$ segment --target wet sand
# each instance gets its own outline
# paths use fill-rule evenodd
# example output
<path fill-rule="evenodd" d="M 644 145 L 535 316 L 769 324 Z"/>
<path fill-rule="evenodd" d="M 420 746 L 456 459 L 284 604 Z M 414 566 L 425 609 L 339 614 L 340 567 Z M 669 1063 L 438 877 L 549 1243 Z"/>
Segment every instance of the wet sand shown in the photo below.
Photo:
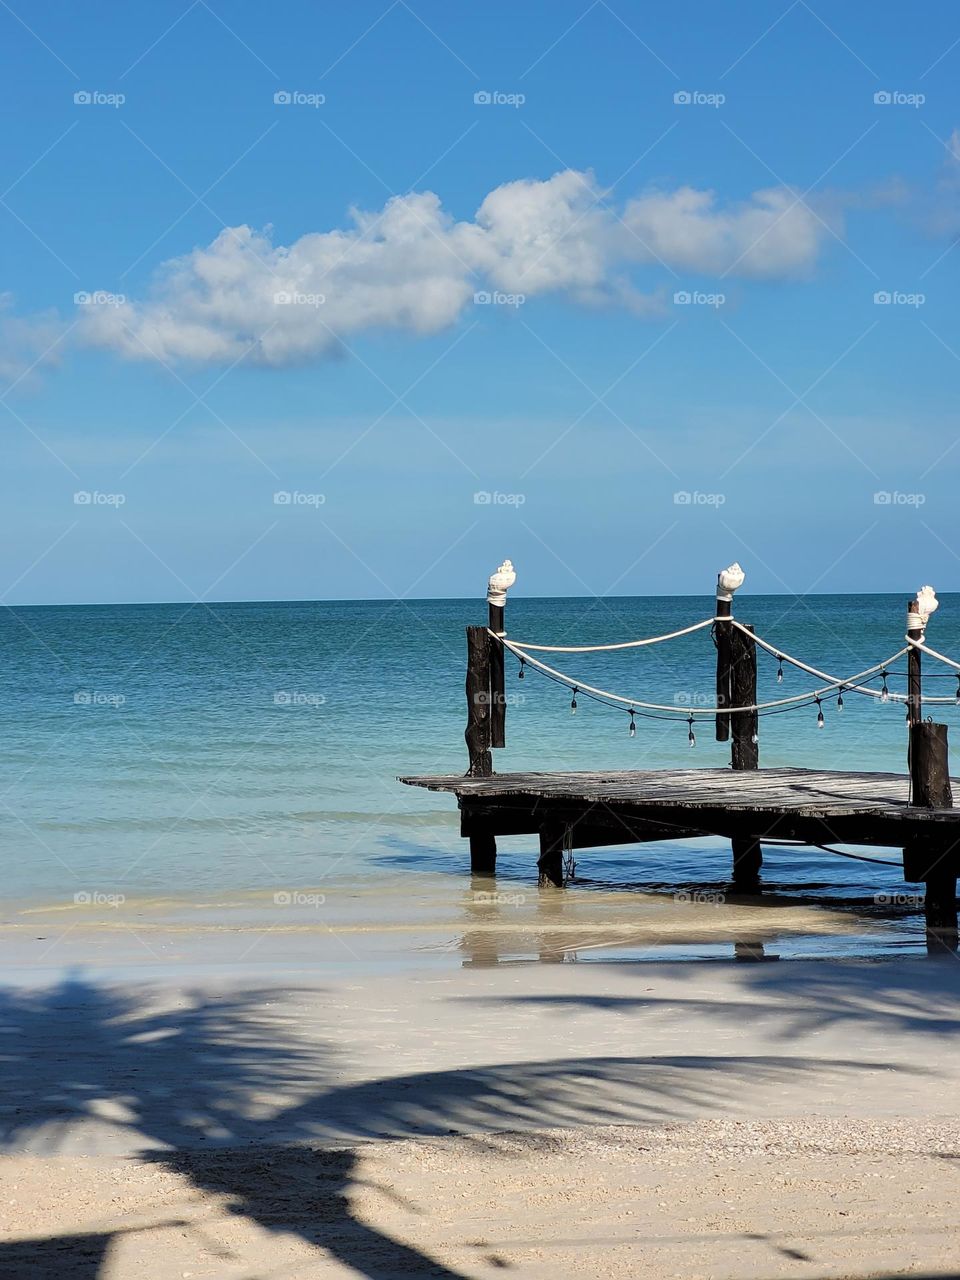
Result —
<path fill-rule="evenodd" d="M 146 963 L 180 975 L 206 969 L 209 955 L 254 977 L 266 966 L 326 967 L 388 971 L 535 962 L 676 959 L 728 960 L 736 956 L 844 957 L 921 954 L 925 951 L 921 909 L 880 911 L 855 903 L 829 903 L 796 894 L 769 892 L 756 899 L 730 899 L 723 884 L 663 892 L 578 885 L 568 891 L 542 890 L 520 881 L 408 875 L 360 882 L 345 880 L 199 898 L 157 898 L 89 893 L 65 901 L 9 904 L 0 920 L 0 962 L 12 981 L 78 965 L 117 977 Z"/>

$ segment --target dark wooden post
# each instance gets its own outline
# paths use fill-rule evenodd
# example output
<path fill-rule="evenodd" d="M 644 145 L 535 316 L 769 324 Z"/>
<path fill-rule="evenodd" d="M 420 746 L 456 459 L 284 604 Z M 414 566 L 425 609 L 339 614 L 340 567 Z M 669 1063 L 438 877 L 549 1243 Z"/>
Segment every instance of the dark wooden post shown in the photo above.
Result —
<path fill-rule="evenodd" d="M 754 706 L 757 701 L 757 667 L 756 644 L 752 637 L 735 628 L 731 628 L 730 644 L 731 706 Z M 730 716 L 732 741 L 731 748 L 732 767 L 736 770 L 757 769 L 759 765 L 758 722 L 758 712 L 754 710 L 735 713 Z M 753 627 L 747 629 L 752 633 Z"/>
<path fill-rule="evenodd" d="M 490 640 L 486 626 L 467 626 L 467 648 L 466 694 L 468 711 L 465 738 L 469 755 L 468 777 L 487 777 L 492 775 L 492 758 L 490 752 Z"/>
<path fill-rule="evenodd" d="M 909 645 L 907 657 L 908 766 L 911 780 L 911 797 L 913 805 L 931 808 L 952 807 L 952 790 L 949 777 L 948 732 L 947 726 L 922 719 L 922 654 L 915 645 Z M 957 925 L 956 892 L 958 859 L 955 846 L 926 840 L 904 850 L 904 875 L 908 880 L 923 879 L 925 886 L 925 914 L 929 949 L 936 951 L 942 949 L 957 950 Z M 921 601 L 915 597 L 907 603 L 907 638 L 919 642 L 923 642 L 928 614 L 921 613 Z"/>
<path fill-rule="evenodd" d="M 719 574 L 717 586 L 715 640 L 717 651 L 717 707 L 754 706 L 757 701 L 757 665 L 755 640 L 731 624 L 733 594 L 743 582 L 743 571 L 736 564 Z M 731 767 L 735 770 L 757 769 L 759 764 L 758 714 L 755 710 L 734 713 L 718 713 L 716 720 L 716 740 L 721 741 L 731 740 Z M 733 889 L 738 892 L 760 892 L 760 871 L 762 864 L 762 849 L 759 841 L 750 837 L 738 837 L 731 841 L 733 856 Z"/>
<path fill-rule="evenodd" d="M 505 704 L 504 651 L 502 644 L 491 640 L 490 661 L 491 724 L 490 747 L 502 749 L 505 745 Z M 499 636 L 505 635 L 505 607 L 508 591 L 517 578 L 511 561 L 505 560 L 489 579 L 487 599 L 488 603 L 488 623 L 490 631 Z"/>
<path fill-rule="evenodd" d="M 732 598 L 720 598 L 719 587 L 716 603 L 714 638 L 717 651 L 716 698 L 718 708 L 731 705 L 731 670 L 730 635 L 734 629 L 727 622 L 720 620 L 730 618 L 732 613 Z M 716 717 L 716 741 L 721 742 L 729 741 L 730 733 L 730 715 L 718 713 Z"/>
<path fill-rule="evenodd" d="M 468 777 L 487 777 L 493 774 L 490 746 L 490 660 L 491 641 L 485 626 L 467 626 L 467 640 L 466 693 L 468 712 L 465 736 L 469 757 Z M 491 875 L 495 873 L 497 852 L 495 838 L 490 832 L 473 830 L 469 836 L 471 871 L 479 875 Z"/>
<path fill-rule="evenodd" d="M 503 645 L 491 639 L 490 662 L 491 702 L 491 748 L 501 748 L 505 747 L 505 674 Z M 504 632 L 504 607 L 500 605 L 488 604 L 489 629 L 496 636 L 502 636 Z"/>
<path fill-rule="evenodd" d="M 922 706 L 921 653 L 914 645 L 910 645 L 907 654 L 907 721 L 911 727 L 922 720 Z M 912 640 L 921 641 L 924 634 L 922 622 L 918 611 L 919 607 L 916 598 L 907 602 L 907 637 Z"/>
<path fill-rule="evenodd" d="M 565 826 L 549 826 L 541 829 L 539 834 L 540 854 L 538 861 L 539 881 L 541 886 L 549 884 L 559 888 L 564 887 L 563 871 Z"/>

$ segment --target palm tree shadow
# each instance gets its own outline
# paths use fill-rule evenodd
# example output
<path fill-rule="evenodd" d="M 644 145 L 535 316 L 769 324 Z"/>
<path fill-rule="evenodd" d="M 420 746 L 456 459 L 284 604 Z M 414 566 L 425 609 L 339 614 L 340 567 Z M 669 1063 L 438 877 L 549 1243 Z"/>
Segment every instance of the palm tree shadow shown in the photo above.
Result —
<path fill-rule="evenodd" d="M 290 1033 L 289 1009 L 297 1007 L 298 992 L 283 1017 L 278 1015 L 276 989 L 171 999 L 93 984 L 76 976 L 53 988 L 0 991 L 0 1150 L 38 1153 L 132 1152 L 188 1177 L 196 1188 L 227 1197 L 232 1211 L 273 1232 L 291 1233 L 373 1280 L 395 1276 L 452 1277 L 463 1275 L 370 1225 L 352 1207 L 351 1192 L 363 1184 L 357 1145 L 372 1141 L 446 1137 L 454 1132 L 496 1148 L 497 1135 L 587 1124 L 654 1124 L 724 1111 L 733 1097 L 760 1081 L 786 1082 L 805 1072 L 847 1072 L 864 1065 L 789 1057 L 584 1057 L 410 1074 L 346 1084 L 337 1082 L 345 1059 L 328 1041 Z M 57 1236 L 0 1245 L 0 1274 L 41 1280 L 68 1273 L 86 1280 L 98 1275 L 113 1234 L 98 1236 Z M 323 1001 L 323 992 L 310 991 L 311 1002 Z"/>

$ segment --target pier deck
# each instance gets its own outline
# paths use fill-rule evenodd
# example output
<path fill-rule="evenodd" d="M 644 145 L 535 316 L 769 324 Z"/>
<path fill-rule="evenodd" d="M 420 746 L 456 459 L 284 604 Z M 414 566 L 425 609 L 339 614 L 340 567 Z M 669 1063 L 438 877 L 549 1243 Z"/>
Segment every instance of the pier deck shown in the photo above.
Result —
<path fill-rule="evenodd" d="M 540 772 L 496 774 L 482 778 L 452 775 L 402 777 L 402 783 L 457 795 L 464 837 L 470 837 L 474 871 L 495 856 L 495 836 L 537 832 L 541 843 L 541 870 L 555 880 L 549 860 L 561 847 L 580 848 L 709 835 L 743 841 L 794 840 L 809 844 L 848 843 L 929 850 L 945 870 L 960 859 L 960 809 L 919 807 L 910 804 L 910 777 L 901 774 L 774 768 L 741 771 L 707 768 L 608 772 Z M 904 873 L 910 880 L 927 878 L 915 855 Z"/>

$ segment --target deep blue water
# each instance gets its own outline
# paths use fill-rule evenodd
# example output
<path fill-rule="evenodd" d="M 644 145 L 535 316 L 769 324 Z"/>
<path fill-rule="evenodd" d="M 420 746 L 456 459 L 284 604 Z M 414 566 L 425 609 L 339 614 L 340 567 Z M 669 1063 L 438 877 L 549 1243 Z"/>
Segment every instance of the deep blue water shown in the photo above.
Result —
<path fill-rule="evenodd" d="M 7 896 L 58 901 L 91 884 L 137 893 L 195 894 L 413 872 L 462 876 L 465 860 L 453 799 L 397 785 L 396 774 L 464 770 L 464 624 L 486 621 L 483 600 L 14 608 L 0 612 L 0 691 L 5 723 L 0 745 L 0 848 Z M 639 719 L 636 738 L 629 738 L 627 716 L 582 698 L 572 717 L 569 693 L 530 671 L 521 683 L 508 656 L 508 748 L 494 756 L 497 770 L 726 765 L 729 747 L 715 742 L 709 720 L 697 727 L 697 748 L 689 750 L 686 724 Z M 742 597 L 736 614 L 773 643 L 837 675 L 850 674 L 896 651 L 902 644 L 906 596 Z M 762 764 L 897 770 L 906 767 L 903 708 L 847 694 L 842 715 L 828 697 L 822 731 L 811 707 L 761 720 Z M 517 638 L 546 643 L 606 642 L 670 630 L 712 614 L 712 598 L 525 599 L 519 594 L 508 606 L 508 630 Z M 713 688 L 715 656 L 709 630 L 668 645 L 604 655 L 568 655 L 549 659 L 578 678 L 643 699 L 696 706 Z M 702 847 L 657 846 L 579 855 L 587 882 L 679 884 L 723 876 L 728 854 L 716 843 L 712 854 Z M 898 873 L 814 852 L 769 854 L 767 879 L 815 895 L 854 895 L 902 885 Z M 946 596 L 930 628 L 930 642 L 948 653 L 960 654 L 960 596 Z M 783 684 L 775 682 L 776 661 L 760 654 L 760 698 L 809 690 L 814 680 L 789 668 Z M 504 841 L 504 874 L 529 879 L 534 855 L 530 840 Z M 928 692 L 953 695 L 953 677 L 927 681 Z M 953 726 L 960 712 L 951 701 L 941 714 Z"/>

